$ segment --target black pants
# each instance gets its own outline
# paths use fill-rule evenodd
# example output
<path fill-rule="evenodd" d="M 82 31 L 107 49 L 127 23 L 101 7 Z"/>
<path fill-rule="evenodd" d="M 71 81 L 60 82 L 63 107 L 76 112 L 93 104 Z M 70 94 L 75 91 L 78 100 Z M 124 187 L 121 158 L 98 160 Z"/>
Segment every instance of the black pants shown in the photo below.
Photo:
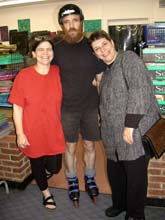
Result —
<path fill-rule="evenodd" d="M 49 172 L 53 174 L 57 174 L 60 170 L 62 165 L 62 154 L 57 154 L 59 155 L 49 156 L 44 156 L 37 158 L 29 158 L 30 160 L 32 172 L 35 180 L 36 180 L 37 184 L 39 187 L 41 191 L 46 190 L 48 187 L 47 177 L 46 176 L 45 169 Z"/>
<path fill-rule="evenodd" d="M 116 162 L 109 159 L 107 161 L 107 170 L 108 176 L 112 191 L 112 197 L 113 207 L 121 209 L 126 210 L 126 216 L 130 217 L 143 218 L 144 216 L 144 211 L 145 203 L 147 192 L 147 169 L 149 160 L 148 159 L 147 161 L 145 156 L 143 156 L 135 160 L 129 161 L 118 161 Z"/>

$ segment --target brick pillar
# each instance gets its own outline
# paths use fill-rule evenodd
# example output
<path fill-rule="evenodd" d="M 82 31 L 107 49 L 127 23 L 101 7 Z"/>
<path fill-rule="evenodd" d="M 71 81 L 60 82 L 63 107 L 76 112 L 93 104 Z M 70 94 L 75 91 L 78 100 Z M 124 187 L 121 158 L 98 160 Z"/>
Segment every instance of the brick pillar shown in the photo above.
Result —
<path fill-rule="evenodd" d="M 0 180 L 6 180 L 10 182 L 21 183 L 24 181 L 30 176 L 31 172 L 29 160 L 23 153 L 19 151 L 18 147 L 16 145 L 16 136 L 14 131 L 13 130 L 10 134 L 0 140 Z"/>
<path fill-rule="evenodd" d="M 156 198 L 165 199 L 165 153 L 161 158 L 157 160 L 155 159 L 150 160 L 150 162 L 148 170 L 148 197 L 152 198 Z"/>

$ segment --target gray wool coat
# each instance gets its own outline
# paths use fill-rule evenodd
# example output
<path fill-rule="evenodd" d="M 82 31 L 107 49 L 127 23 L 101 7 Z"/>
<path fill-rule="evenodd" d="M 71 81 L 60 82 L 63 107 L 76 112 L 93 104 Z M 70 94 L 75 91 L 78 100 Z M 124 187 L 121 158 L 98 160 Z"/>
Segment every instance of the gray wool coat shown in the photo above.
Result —
<path fill-rule="evenodd" d="M 102 138 L 108 158 L 112 160 L 117 160 L 116 153 L 119 160 L 134 160 L 145 154 L 145 152 L 141 141 L 141 137 L 155 122 L 160 116 L 160 112 L 159 107 L 154 94 L 153 88 L 148 72 L 144 63 L 140 57 L 131 51 L 119 51 L 117 56 L 111 68 L 107 68 L 103 75 L 100 86 L 100 104 L 101 126 L 101 132 Z M 134 131 L 133 135 L 134 143 L 131 145 L 124 142 L 123 137 L 123 131 L 125 124 L 125 120 L 126 114 L 136 114 L 143 115 L 137 127 Z"/>

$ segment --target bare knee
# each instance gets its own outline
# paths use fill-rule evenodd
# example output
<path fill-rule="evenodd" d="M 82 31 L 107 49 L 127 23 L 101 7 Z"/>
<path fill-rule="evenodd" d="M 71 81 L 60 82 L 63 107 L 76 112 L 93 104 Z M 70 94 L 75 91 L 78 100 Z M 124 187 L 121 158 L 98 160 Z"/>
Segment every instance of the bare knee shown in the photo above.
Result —
<path fill-rule="evenodd" d="M 91 152 L 95 151 L 95 147 L 94 142 L 90 141 L 84 140 L 84 145 L 85 151 Z"/>
<path fill-rule="evenodd" d="M 66 148 L 66 152 L 65 153 L 70 155 L 73 156 L 76 154 L 76 143 L 67 143 Z"/>

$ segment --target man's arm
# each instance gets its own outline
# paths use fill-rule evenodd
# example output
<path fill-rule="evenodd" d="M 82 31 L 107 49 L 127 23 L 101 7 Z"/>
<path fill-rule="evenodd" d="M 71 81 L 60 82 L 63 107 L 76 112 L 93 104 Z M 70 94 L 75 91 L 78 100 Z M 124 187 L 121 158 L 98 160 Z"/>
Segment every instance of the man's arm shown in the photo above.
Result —
<path fill-rule="evenodd" d="M 97 76 L 93 79 L 92 84 L 93 85 L 97 87 L 98 92 L 99 94 L 99 89 L 100 83 L 102 78 L 103 72 L 100 73 L 95 75 Z"/>

